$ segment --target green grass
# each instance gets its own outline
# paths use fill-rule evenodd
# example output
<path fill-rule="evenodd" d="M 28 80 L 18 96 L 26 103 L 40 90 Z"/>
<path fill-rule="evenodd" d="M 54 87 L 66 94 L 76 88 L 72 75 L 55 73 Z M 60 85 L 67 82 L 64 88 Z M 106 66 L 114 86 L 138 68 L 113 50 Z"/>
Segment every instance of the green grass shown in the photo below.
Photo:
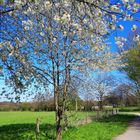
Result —
<path fill-rule="evenodd" d="M 41 119 L 41 123 L 43 124 L 47 123 L 52 124 L 54 124 L 55 120 L 55 112 L 0 112 L 0 127 L 1 125 L 16 124 L 30 124 L 35 123 L 37 118 L 40 118 Z M 85 118 L 86 116 L 86 115 L 90 116 L 94 116 L 97 114 L 94 112 L 88 112 L 88 115 L 87 112 L 76 112 L 78 113 L 73 112 L 69 112 L 67 113 L 69 118 L 69 119 L 71 122 L 75 122 L 76 120 L 80 120 Z"/>
<path fill-rule="evenodd" d="M 103 119 L 99 121 L 95 121 L 89 124 L 84 125 L 77 128 L 72 128 L 72 129 L 68 131 L 63 134 L 63 139 L 66 140 L 72 140 L 70 139 L 79 140 L 112 140 L 112 138 L 124 132 L 128 126 L 128 122 L 129 122 L 134 119 L 135 116 L 133 115 L 116 115 L 105 119 Z"/>
<path fill-rule="evenodd" d="M 119 110 L 122 112 L 140 112 L 140 107 L 136 106 L 132 107 L 121 107 Z"/>
<path fill-rule="evenodd" d="M 41 122 L 44 123 L 48 123 L 53 124 L 55 119 L 55 113 L 53 112 L 0 112 L 0 127 L 1 125 L 16 124 L 24 124 L 35 123 L 37 118 L 39 118 L 37 117 L 41 118 Z"/>
<path fill-rule="evenodd" d="M 35 126 L 36 118 L 38 117 L 42 118 L 42 122 L 40 128 L 41 131 L 40 136 L 40 140 L 52 140 L 54 139 L 55 131 L 55 127 L 54 123 L 55 117 L 54 112 L 0 112 L 0 140 L 35 140 Z M 63 139 L 66 140 L 110 140 L 117 135 L 125 131 L 128 125 L 128 121 L 129 122 L 136 116 L 128 115 L 118 115 L 97 121 L 93 121 L 92 123 L 77 127 L 73 126 L 68 129 L 68 131 L 63 131 Z M 79 119 L 84 119 L 87 114 L 86 112 L 79 112 L 76 116 L 72 111 L 71 113 L 72 115 L 70 119 L 74 122 L 75 121 Z M 95 115 L 95 113 L 91 113 L 91 112 L 87 115 Z"/>

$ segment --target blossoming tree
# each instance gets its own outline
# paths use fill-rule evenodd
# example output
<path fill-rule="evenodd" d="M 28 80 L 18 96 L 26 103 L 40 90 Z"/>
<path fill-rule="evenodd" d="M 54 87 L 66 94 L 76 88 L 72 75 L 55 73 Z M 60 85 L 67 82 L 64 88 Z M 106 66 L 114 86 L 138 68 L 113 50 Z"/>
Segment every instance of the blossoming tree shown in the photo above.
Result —
<path fill-rule="evenodd" d="M 0 11 L 2 24 L 1 32 L 0 53 L 0 58 L 1 70 L 4 74 L 5 79 L 13 86 L 16 92 L 20 93 L 21 91 L 25 92 L 25 89 L 32 83 L 36 84 L 38 83 L 42 83 L 41 87 L 47 88 L 51 85 L 53 86 L 56 115 L 56 139 L 60 140 L 62 136 L 62 120 L 65 109 L 70 80 L 78 73 L 82 73 L 85 69 L 96 70 L 102 69 L 107 70 L 116 67 L 115 62 L 119 59 L 117 54 L 110 53 L 110 47 L 106 40 L 109 34 L 114 30 L 118 29 L 123 30 L 123 25 L 116 26 L 116 23 L 120 20 L 140 20 L 132 17 L 139 9 L 139 4 L 126 0 L 124 0 L 119 3 L 111 3 L 105 0 L 86 0 L 43 0 L 16 0 L 14 1 L 6 1 L 3 5 Z M 122 40 L 121 37 L 118 41 Z M 40 85 L 36 86 L 40 88 Z"/>

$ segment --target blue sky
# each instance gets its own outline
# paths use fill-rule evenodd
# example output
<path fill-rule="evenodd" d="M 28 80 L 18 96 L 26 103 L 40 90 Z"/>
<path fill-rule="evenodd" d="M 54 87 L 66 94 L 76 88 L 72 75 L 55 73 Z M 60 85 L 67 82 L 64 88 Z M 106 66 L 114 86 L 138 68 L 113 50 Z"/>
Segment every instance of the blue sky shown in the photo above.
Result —
<path fill-rule="evenodd" d="M 122 30 L 118 30 L 117 32 L 117 36 L 126 37 L 128 36 L 131 31 L 131 29 L 133 25 L 137 25 L 138 28 L 140 28 L 140 22 L 134 21 L 120 21 L 119 23 L 118 21 L 117 27 L 119 25 L 123 25 L 124 26 L 124 30 L 120 31 Z M 116 46 L 114 38 L 116 35 L 116 33 L 115 33 L 110 36 L 110 40 L 109 40 L 111 43 L 112 48 L 112 52 L 116 52 L 117 48 L 117 44 Z M 136 17 L 140 19 L 140 11 L 136 16 Z"/>
<path fill-rule="evenodd" d="M 121 21 L 116 25 L 122 25 L 124 26 L 124 30 L 123 31 L 119 31 L 118 29 L 117 34 L 117 35 L 123 37 L 127 37 L 128 35 L 131 31 L 132 25 L 135 25 L 133 24 L 138 25 L 136 26 L 140 28 L 140 22 L 132 21 Z M 124 79 L 125 80 L 121 80 L 123 81 L 127 80 L 127 76 L 123 73 L 119 71 L 112 71 L 111 73 L 116 77 L 120 79 Z M 117 50 L 117 45 L 115 43 L 114 36 L 113 34 L 109 37 L 109 42 L 110 40 L 112 48 L 111 50 L 112 52 L 116 52 Z M 0 94 L 2 91 L 2 89 L 5 85 L 6 87 L 4 80 L 0 79 Z M 0 101 L 6 101 L 7 99 L 0 95 Z M 32 98 L 30 97 L 31 98 L 26 98 L 26 96 L 24 100 L 23 98 L 24 98 L 23 96 L 21 97 L 23 101 L 28 101 Z M 135 16 L 135 17 L 140 19 L 140 12 L 136 15 Z"/>

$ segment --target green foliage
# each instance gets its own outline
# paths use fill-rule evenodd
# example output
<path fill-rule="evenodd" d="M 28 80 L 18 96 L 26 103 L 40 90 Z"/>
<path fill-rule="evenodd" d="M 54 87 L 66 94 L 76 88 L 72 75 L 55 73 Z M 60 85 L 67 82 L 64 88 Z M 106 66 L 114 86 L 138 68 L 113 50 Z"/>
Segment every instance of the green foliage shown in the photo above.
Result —
<path fill-rule="evenodd" d="M 8 0 L 9 3 L 14 3 L 16 1 L 14 0 Z"/>
<path fill-rule="evenodd" d="M 4 5 L 8 3 L 8 4 L 12 4 L 16 1 L 14 0 L 0 0 L 0 5 Z"/>
<path fill-rule="evenodd" d="M 137 43 L 136 47 L 133 47 L 129 49 L 127 53 L 123 56 L 123 61 L 125 65 L 126 63 L 126 66 L 122 69 L 128 74 L 129 78 L 136 82 L 140 85 L 140 43 Z"/>
<path fill-rule="evenodd" d="M 4 67 L 0 66 L 0 70 L 4 69 L 2 68 Z"/>
<path fill-rule="evenodd" d="M 4 0 L 0 0 L 0 5 L 4 5 Z"/>
<path fill-rule="evenodd" d="M 106 119 L 104 119 L 99 122 L 96 121 L 86 125 L 81 126 L 77 128 L 73 128 L 65 133 L 64 132 L 63 139 L 65 140 L 69 140 L 73 139 L 80 140 L 112 140 L 112 138 L 124 132 L 126 129 L 128 125 L 128 122 L 132 120 L 134 117 L 135 116 L 127 115 L 117 115 Z"/>

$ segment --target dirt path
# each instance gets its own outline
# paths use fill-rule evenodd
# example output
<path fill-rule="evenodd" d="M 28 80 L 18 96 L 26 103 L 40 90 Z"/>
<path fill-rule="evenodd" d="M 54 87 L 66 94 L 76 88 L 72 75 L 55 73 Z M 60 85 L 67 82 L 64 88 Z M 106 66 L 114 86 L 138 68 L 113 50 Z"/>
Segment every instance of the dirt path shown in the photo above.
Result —
<path fill-rule="evenodd" d="M 130 126 L 127 131 L 123 134 L 115 138 L 114 140 L 140 140 L 140 113 L 134 113 L 138 115 L 138 116 L 134 121 L 130 123 Z"/>

